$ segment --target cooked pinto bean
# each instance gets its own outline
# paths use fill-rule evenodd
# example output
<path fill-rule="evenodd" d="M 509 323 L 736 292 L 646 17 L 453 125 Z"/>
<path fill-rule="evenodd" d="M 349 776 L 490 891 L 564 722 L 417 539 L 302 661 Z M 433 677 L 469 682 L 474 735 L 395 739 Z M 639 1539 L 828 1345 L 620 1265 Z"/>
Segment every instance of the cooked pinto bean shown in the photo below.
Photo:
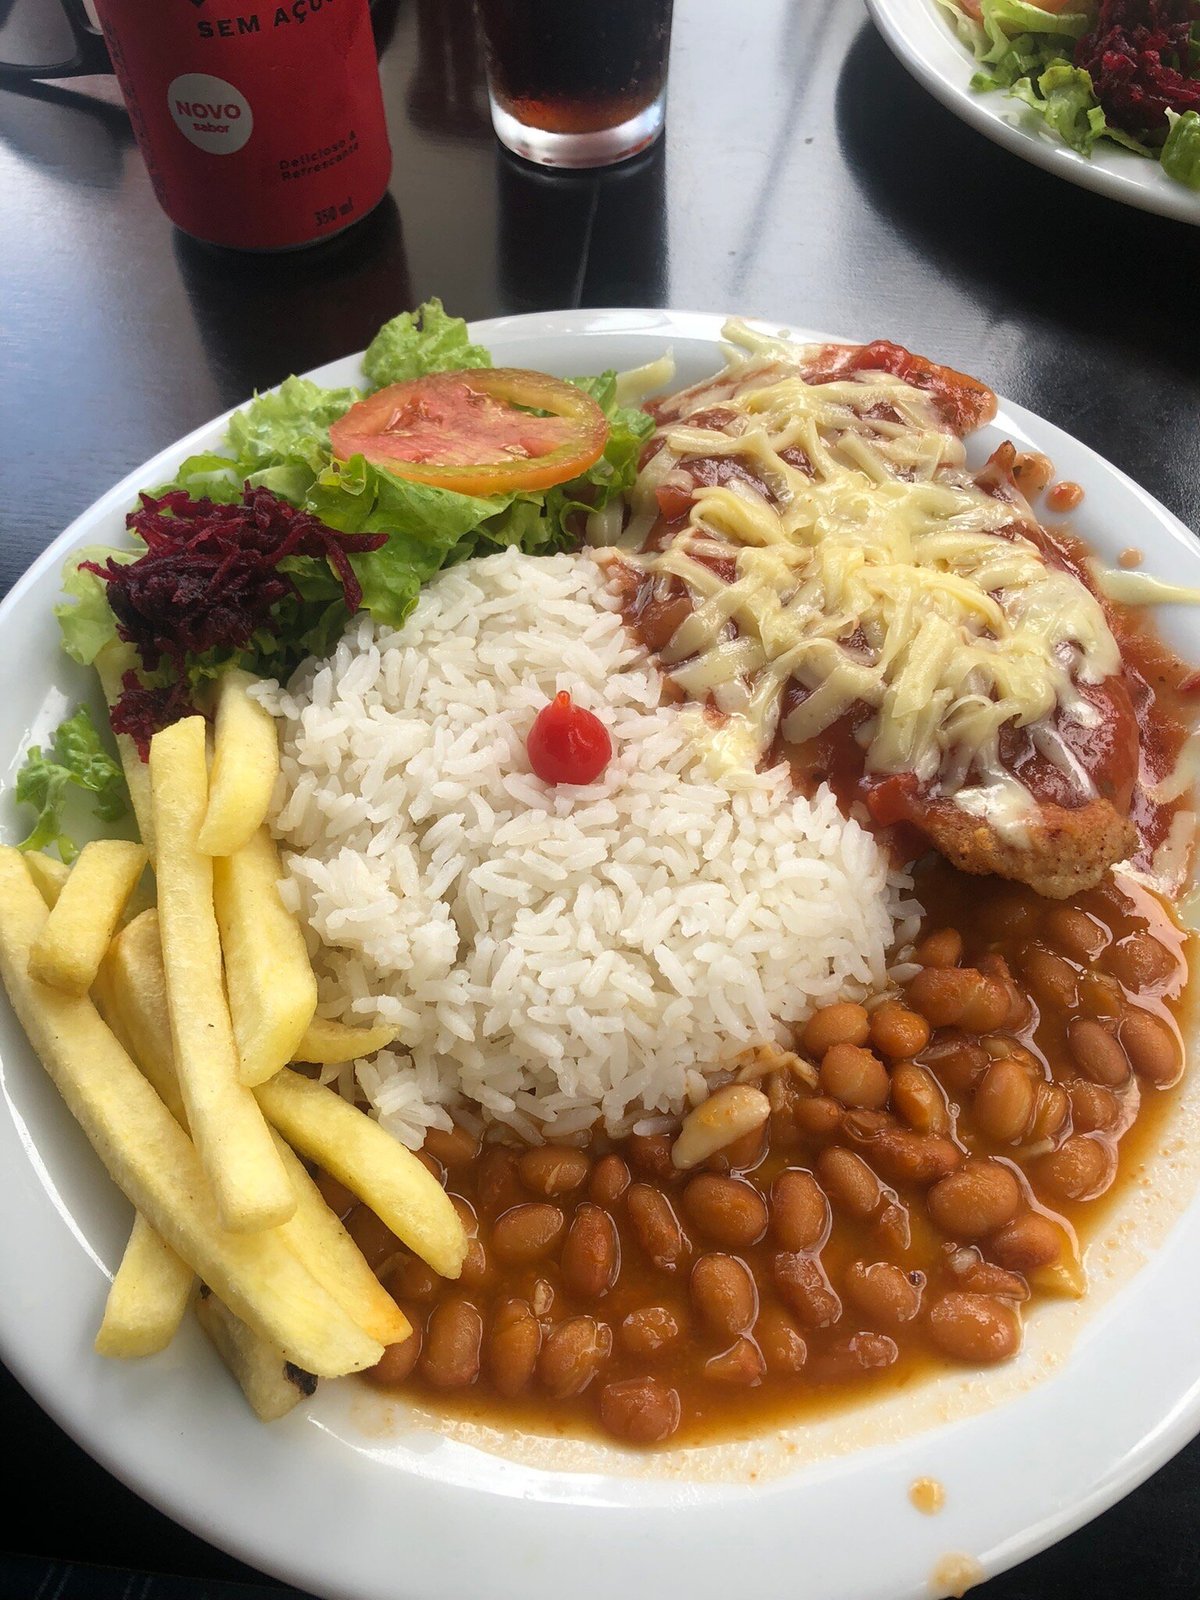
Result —
<path fill-rule="evenodd" d="M 1030 1075 L 1018 1061 L 1013 1059 L 998 1059 L 988 1067 L 975 1091 L 972 1109 L 976 1123 L 988 1138 L 998 1143 L 1014 1142 L 1024 1137 L 1036 1109 L 1036 1086 Z"/>
<path fill-rule="evenodd" d="M 856 1003 L 842 1002 L 820 1008 L 814 1012 L 805 1024 L 801 1034 L 801 1042 L 805 1052 L 818 1061 L 833 1047 L 840 1044 L 863 1046 L 867 1041 L 870 1029 L 870 1020 L 864 1007 Z"/>
<path fill-rule="evenodd" d="M 916 1134 L 909 1129 L 884 1130 L 871 1142 L 869 1149 L 872 1161 L 886 1178 L 894 1182 L 927 1186 L 955 1170 L 963 1160 L 962 1151 L 948 1138 Z"/>
<path fill-rule="evenodd" d="M 1016 1179 L 1008 1168 L 994 1161 L 970 1159 L 958 1170 L 942 1178 L 930 1189 L 927 1199 L 930 1216 L 938 1227 L 953 1238 L 974 1239 L 992 1233 L 1012 1219 L 1020 1207 L 1021 1191 Z"/>
<path fill-rule="evenodd" d="M 1062 1251 L 1062 1231 L 1048 1218 L 1037 1212 L 1029 1211 L 1019 1215 L 993 1235 L 987 1248 L 1001 1266 L 1015 1272 L 1026 1273 L 1057 1261 Z"/>
<path fill-rule="evenodd" d="M 692 1270 L 690 1289 L 693 1302 L 702 1320 L 713 1331 L 728 1338 L 747 1332 L 755 1320 L 758 1298 L 754 1281 L 745 1265 L 734 1257 L 721 1253 L 714 1253 L 699 1257 Z"/>
<path fill-rule="evenodd" d="M 645 1183 L 634 1183 L 627 1192 L 626 1199 L 629 1216 L 643 1250 L 656 1267 L 665 1272 L 675 1273 L 690 1255 L 690 1244 L 666 1195 Z"/>
<path fill-rule="evenodd" d="M 781 1296 L 803 1325 L 810 1328 L 823 1328 L 835 1323 L 841 1315 L 842 1308 L 840 1298 L 832 1287 L 818 1258 L 803 1254 L 781 1252 L 776 1254 L 773 1265 L 774 1282 Z"/>
<path fill-rule="evenodd" d="M 1115 1157 L 1110 1146 L 1102 1141 L 1103 1135 L 1071 1135 L 1058 1149 L 1043 1157 L 1035 1164 L 1035 1174 L 1041 1185 L 1057 1198 L 1077 1201 L 1094 1198 L 1109 1186 L 1115 1171 Z"/>
<path fill-rule="evenodd" d="M 1109 943 L 1109 934 L 1102 924 L 1082 910 L 1071 906 L 1058 906 L 1048 914 L 1045 925 L 1049 940 L 1070 959 L 1082 963 L 1091 962 Z"/>
<path fill-rule="evenodd" d="M 961 933 L 955 928 L 947 927 L 931 933 L 924 937 L 917 946 L 914 953 L 915 961 L 928 968 L 947 968 L 957 966 L 963 955 L 963 941 Z"/>
<path fill-rule="evenodd" d="M 681 1331 L 679 1322 L 673 1311 L 661 1306 L 647 1306 L 631 1311 L 624 1319 L 618 1331 L 620 1341 L 625 1349 L 636 1355 L 653 1356 L 666 1348 L 677 1339 Z"/>
<path fill-rule="evenodd" d="M 881 1261 L 869 1263 L 860 1260 L 850 1263 L 843 1280 L 846 1296 L 868 1320 L 881 1329 L 896 1328 L 914 1319 L 919 1312 L 925 1279 L 922 1272 L 907 1273 L 892 1262 Z"/>
<path fill-rule="evenodd" d="M 357 1203 L 357 1198 L 344 1184 L 327 1172 L 320 1170 L 315 1175 L 315 1182 L 327 1206 L 340 1219 L 344 1219 Z"/>
<path fill-rule="evenodd" d="M 737 1386 L 752 1387 L 761 1383 L 765 1370 L 763 1357 L 756 1344 L 750 1339 L 744 1336 L 737 1339 L 728 1350 L 709 1359 L 704 1365 L 704 1375 L 709 1380 Z"/>
<path fill-rule="evenodd" d="M 602 1424 L 609 1433 L 627 1442 L 642 1445 L 660 1442 L 668 1438 L 678 1429 L 681 1415 L 681 1405 L 679 1393 L 652 1377 L 639 1377 L 608 1384 L 601 1390 L 600 1411 Z"/>
<path fill-rule="evenodd" d="M 555 1325 L 546 1336 L 537 1359 L 538 1378 L 546 1392 L 554 1399 L 562 1400 L 583 1393 L 610 1357 L 612 1337 L 610 1328 L 589 1316 L 575 1316 Z"/>
<path fill-rule="evenodd" d="M 815 1383 L 843 1383 L 862 1376 L 865 1372 L 882 1370 L 894 1364 L 898 1358 L 899 1348 L 893 1339 L 886 1335 L 865 1330 L 835 1341 L 809 1365 L 808 1376 Z"/>
<path fill-rule="evenodd" d="M 390 1266 L 384 1280 L 389 1293 L 399 1302 L 428 1302 L 437 1296 L 441 1281 L 424 1262 L 406 1252 L 399 1255 Z"/>
<path fill-rule="evenodd" d="M 1118 1039 L 1137 1075 L 1157 1087 L 1167 1086 L 1178 1078 L 1182 1069 L 1182 1057 L 1175 1034 L 1165 1021 L 1143 1010 L 1128 1010 L 1118 1025 Z"/>
<path fill-rule="evenodd" d="M 495 1254 L 505 1263 L 518 1264 L 538 1260 L 549 1254 L 561 1237 L 565 1226 L 564 1214 L 558 1206 L 541 1203 L 526 1203 L 511 1207 L 498 1218 L 493 1228 L 492 1243 Z"/>
<path fill-rule="evenodd" d="M 721 1172 L 749 1170 L 757 1166 L 762 1159 L 767 1146 L 768 1123 L 764 1124 L 742 1135 L 709 1158 L 707 1164 L 711 1170 Z"/>
<path fill-rule="evenodd" d="M 467 1252 L 463 1262 L 458 1281 L 465 1288 L 474 1290 L 483 1286 L 491 1276 L 491 1266 L 483 1242 L 477 1237 L 469 1237 Z"/>
<path fill-rule="evenodd" d="M 1103 1086 L 1084 1080 L 1079 1080 L 1071 1085 L 1068 1092 L 1074 1132 L 1081 1133 L 1105 1130 L 1115 1127 L 1121 1115 L 1121 1102 L 1113 1091 Z"/>
<path fill-rule="evenodd" d="M 943 1134 L 948 1131 L 950 1124 L 950 1113 L 943 1093 L 935 1077 L 927 1068 L 909 1060 L 900 1060 L 893 1066 L 891 1077 L 891 1103 L 898 1116 L 917 1132 Z"/>
<path fill-rule="evenodd" d="M 689 1219 L 699 1231 L 715 1242 L 730 1248 L 745 1248 L 757 1242 L 766 1232 L 768 1217 L 767 1207 L 760 1192 L 744 1180 L 704 1173 L 690 1180 L 683 1193 L 683 1205 Z"/>
<path fill-rule="evenodd" d="M 672 1141 L 665 1135 L 635 1135 L 630 1136 L 626 1142 L 625 1147 L 631 1162 L 641 1172 L 652 1179 L 663 1179 L 669 1177 L 673 1170 L 672 1155 Z"/>
<path fill-rule="evenodd" d="M 811 1172 L 788 1167 L 777 1176 L 771 1190 L 771 1228 L 774 1239 L 786 1251 L 816 1251 L 824 1242 L 830 1228 L 830 1208 L 825 1194 Z"/>
<path fill-rule="evenodd" d="M 379 1387 L 388 1388 L 398 1386 L 410 1375 L 421 1353 L 422 1339 L 421 1324 L 414 1314 L 409 1317 L 413 1331 L 409 1338 L 399 1343 L 386 1346 L 382 1357 L 377 1364 L 363 1373 L 368 1380 Z"/>
<path fill-rule="evenodd" d="M 1062 1128 L 1070 1113 L 1070 1101 L 1066 1090 L 1059 1084 L 1042 1081 L 1037 1084 L 1034 1114 L 1029 1130 L 1029 1137 L 1035 1141 L 1053 1138 Z"/>
<path fill-rule="evenodd" d="M 478 1158 L 480 1146 L 478 1138 L 467 1130 L 456 1124 L 449 1131 L 431 1128 L 426 1133 L 423 1149 L 449 1170 L 468 1165 Z"/>
<path fill-rule="evenodd" d="M 519 1160 L 518 1169 L 521 1180 L 531 1192 L 549 1198 L 568 1194 L 582 1186 L 589 1174 L 590 1160 L 584 1152 L 575 1148 L 548 1144 L 527 1150 Z"/>
<path fill-rule="evenodd" d="M 1040 1008 L 1049 1012 L 1074 1010 L 1078 1005 L 1078 974 L 1075 968 L 1061 956 L 1037 943 L 1029 945 L 1022 954 L 1021 963 L 1024 978 Z"/>
<path fill-rule="evenodd" d="M 602 1157 L 593 1169 L 589 1185 L 589 1195 L 592 1201 L 601 1206 L 610 1207 L 624 1194 L 630 1183 L 630 1173 L 626 1164 L 619 1156 L 610 1153 Z"/>
<path fill-rule="evenodd" d="M 968 1292 L 1021 1302 L 1029 1299 L 1029 1285 L 1021 1275 L 990 1262 L 977 1258 L 956 1274 L 960 1288 Z"/>
<path fill-rule="evenodd" d="M 886 1001 L 873 1011 L 870 1018 L 870 1044 L 882 1054 L 894 1061 L 918 1055 L 929 1043 L 931 1032 L 929 1024 L 925 1017 L 896 1001 Z"/>
<path fill-rule="evenodd" d="M 886 1105 L 889 1093 L 889 1078 L 883 1063 L 869 1050 L 850 1044 L 838 1044 L 831 1047 L 822 1058 L 819 1074 L 821 1090 L 848 1107 L 878 1109 Z"/>
<path fill-rule="evenodd" d="M 1132 993 L 1164 983 L 1172 976 L 1175 969 L 1174 958 L 1164 945 L 1147 932 L 1135 930 L 1109 948 L 1106 960 L 1107 969 Z"/>
<path fill-rule="evenodd" d="M 954 1359 L 975 1364 L 990 1364 L 1008 1359 L 1020 1349 L 1020 1320 L 1010 1305 L 1003 1301 L 972 1293 L 953 1291 L 943 1296 L 931 1309 L 928 1324 L 931 1339 L 937 1348 Z"/>
<path fill-rule="evenodd" d="M 400 1241 L 380 1218 L 367 1205 L 359 1205 L 351 1214 L 345 1224 L 346 1229 L 369 1265 L 375 1270 L 379 1268 L 402 1248 Z"/>
<path fill-rule="evenodd" d="M 880 1248 L 900 1255 L 906 1253 L 911 1246 L 911 1216 L 907 1206 L 898 1201 L 888 1201 L 883 1207 L 874 1222 L 872 1231 Z"/>
<path fill-rule="evenodd" d="M 967 1094 L 973 1089 L 988 1067 L 990 1059 L 986 1050 L 976 1041 L 969 1040 L 958 1030 L 948 1030 L 937 1037 L 922 1053 L 922 1061 L 946 1086 L 952 1094 Z"/>
<path fill-rule="evenodd" d="M 986 1033 L 1002 1025 L 1009 1011 L 1010 998 L 1005 984 L 972 968 L 925 968 L 909 982 L 908 997 L 910 1004 L 934 1026 L 961 1026 L 973 1032 Z"/>
<path fill-rule="evenodd" d="M 597 1299 L 607 1293 L 615 1281 L 620 1267 L 620 1249 L 618 1233 L 612 1219 L 606 1210 L 587 1202 L 577 1208 L 566 1238 L 560 1263 L 567 1288 L 588 1299 Z"/>
<path fill-rule="evenodd" d="M 754 1338 L 759 1347 L 768 1371 L 775 1374 L 799 1372 L 804 1366 L 807 1356 L 807 1347 L 804 1339 L 792 1318 L 780 1307 L 772 1305 L 762 1308 L 754 1327 Z"/>
<path fill-rule="evenodd" d="M 1115 1088 L 1126 1082 L 1131 1071 L 1125 1053 L 1117 1039 L 1101 1022 L 1091 1018 L 1075 1018 L 1068 1024 L 1067 1039 L 1071 1053 L 1081 1073 L 1094 1082 Z"/>
<path fill-rule="evenodd" d="M 853 1152 L 840 1147 L 831 1147 L 821 1152 L 816 1164 L 817 1175 L 832 1204 L 854 1216 L 867 1218 L 877 1210 L 883 1199 L 883 1186 L 875 1173 L 862 1157 Z"/>
<path fill-rule="evenodd" d="M 530 1304 L 525 1300 L 513 1297 L 501 1301 L 494 1313 L 488 1338 L 487 1359 L 489 1373 L 499 1393 L 510 1398 L 525 1391 L 532 1379 L 542 1338 L 542 1330 Z"/>
<path fill-rule="evenodd" d="M 836 1133 L 840 1123 L 842 1111 L 838 1102 L 827 1096 L 814 1096 L 799 1099 L 793 1110 L 793 1120 L 798 1131 L 803 1135 L 815 1139 L 832 1137 Z"/>
<path fill-rule="evenodd" d="M 457 1297 L 439 1303 L 432 1311 L 428 1323 L 420 1366 L 426 1381 L 439 1388 L 460 1388 L 473 1384 L 479 1376 L 484 1326 L 482 1317 L 477 1307 L 468 1299 Z"/>
<path fill-rule="evenodd" d="M 493 1218 L 521 1202 L 524 1196 L 517 1172 L 517 1156 L 512 1150 L 493 1146 L 484 1151 L 479 1160 L 475 1190 L 478 1209 L 486 1216 Z"/>

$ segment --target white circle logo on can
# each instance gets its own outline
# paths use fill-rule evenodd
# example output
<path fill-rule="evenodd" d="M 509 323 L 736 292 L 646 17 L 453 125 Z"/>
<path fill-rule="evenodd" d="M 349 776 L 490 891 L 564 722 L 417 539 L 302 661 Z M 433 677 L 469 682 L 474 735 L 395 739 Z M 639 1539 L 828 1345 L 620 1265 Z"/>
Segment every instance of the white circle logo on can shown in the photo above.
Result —
<path fill-rule="evenodd" d="M 186 73 L 175 78 L 167 88 L 169 110 L 176 125 L 192 144 L 207 152 L 220 155 L 233 154 L 245 145 L 253 130 L 253 113 L 243 94 L 225 79 L 203 73 Z"/>

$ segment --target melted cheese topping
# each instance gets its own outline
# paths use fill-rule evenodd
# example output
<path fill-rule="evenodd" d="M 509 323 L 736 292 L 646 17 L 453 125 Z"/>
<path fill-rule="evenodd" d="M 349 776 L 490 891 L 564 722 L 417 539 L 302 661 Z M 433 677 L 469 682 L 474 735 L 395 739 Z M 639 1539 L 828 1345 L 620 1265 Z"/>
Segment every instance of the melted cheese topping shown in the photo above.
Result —
<path fill-rule="evenodd" d="M 928 394 L 895 376 L 873 371 L 812 385 L 801 374 L 810 350 L 762 343 L 750 355 L 733 353 L 726 371 L 686 402 L 686 413 L 660 430 L 665 446 L 646 464 L 634 493 L 634 524 L 645 528 L 656 514 L 655 489 L 673 479 L 693 487 L 679 465 L 692 457 L 735 457 L 768 492 L 735 473 L 725 485 L 697 488 L 686 527 L 664 550 L 631 558 L 649 574 L 683 584 L 695 605 L 661 652 L 661 661 L 683 690 L 746 722 L 740 746 L 760 760 L 780 729 L 792 743 L 813 738 L 860 701 L 873 713 L 859 732 L 868 773 L 910 773 L 1000 826 L 1019 828 L 1032 812 L 1032 799 L 999 760 L 999 731 L 1007 724 L 1031 729 L 1038 750 L 1070 779 L 1085 800 L 1096 792 L 1052 721 L 1056 715 L 1090 725 L 1099 716 L 1080 687 L 1100 682 L 1120 668 L 1119 651 L 1097 601 L 1073 575 L 1048 565 L 1018 524 L 1033 521 L 1026 507 L 988 495 L 971 480 L 961 441 L 946 431 Z M 783 717 L 784 689 L 794 679 L 803 696 Z M 719 426 L 705 425 L 704 412 L 720 405 Z"/>

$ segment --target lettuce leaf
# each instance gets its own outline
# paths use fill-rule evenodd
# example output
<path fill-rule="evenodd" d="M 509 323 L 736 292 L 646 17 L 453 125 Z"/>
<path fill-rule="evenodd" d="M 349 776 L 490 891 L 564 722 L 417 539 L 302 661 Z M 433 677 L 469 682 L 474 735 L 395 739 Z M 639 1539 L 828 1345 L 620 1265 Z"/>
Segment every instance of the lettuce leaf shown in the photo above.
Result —
<path fill-rule="evenodd" d="M 83 665 L 90 665 L 103 647 L 117 638 L 116 621 L 107 601 L 105 583 L 93 573 L 81 569 L 80 562 L 91 561 L 101 565 L 107 558 L 123 563 L 135 560 L 139 551 L 95 545 L 76 552 L 64 567 L 62 585 L 66 598 L 55 605 L 54 610 L 59 623 L 63 648 L 72 659 Z"/>
<path fill-rule="evenodd" d="M 15 796 L 18 803 L 32 807 L 37 814 L 31 832 L 18 844 L 21 850 L 40 850 L 56 845 L 62 860 L 69 864 L 79 851 L 64 827 L 64 812 L 73 788 L 94 795 L 93 811 L 100 820 L 111 823 L 120 819 L 129 809 L 128 790 L 121 766 L 101 745 L 100 738 L 86 706 L 81 708 L 57 728 L 50 753 L 44 753 L 39 745 L 30 747 L 17 778 Z"/>
<path fill-rule="evenodd" d="M 293 376 L 286 379 L 277 390 L 256 396 L 248 406 L 233 415 L 227 427 L 226 441 L 243 479 L 267 469 L 290 463 L 305 463 L 318 470 L 330 453 L 328 426 L 346 412 L 361 396 L 355 388 L 323 388 L 310 380 Z"/>
<path fill-rule="evenodd" d="M 375 389 L 442 371 L 493 366 L 491 355 L 485 348 L 469 342 L 465 322 L 446 313 L 440 300 L 433 298 L 411 313 L 402 313 L 387 323 L 374 338 L 365 353 L 363 365 L 370 387 Z"/>
<path fill-rule="evenodd" d="M 1168 110 L 1167 115 L 1171 127 L 1161 152 L 1162 165 L 1170 177 L 1193 189 L 1200 190 L 1200 114 L 1190 110 L 1181 115 Z"/>

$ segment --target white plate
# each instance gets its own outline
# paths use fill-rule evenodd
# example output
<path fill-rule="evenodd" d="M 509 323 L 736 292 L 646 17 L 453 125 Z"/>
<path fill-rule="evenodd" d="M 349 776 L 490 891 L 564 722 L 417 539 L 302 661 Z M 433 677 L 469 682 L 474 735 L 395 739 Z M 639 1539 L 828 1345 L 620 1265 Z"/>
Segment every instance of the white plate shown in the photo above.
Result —
<path fill-rule="evenodd" d="M 889 1600 L 925 1596 L 944 1556 L 959 1552 L 991 1575 L 1093 1516 L 1177 1451 L 1200 1426 L 1200 1272 L 1200 1209 L 1186 1207 L 1194 1176 L 1179 1149 L 1158 1162 L 1154 1197 L 1138 1184 L 1095 1261 L 1096 1290 L 1085 1304 L 1036 1310 L 1022 1359 L 993 1377 L 956 1373 L 915 1393 L 748 1446 L 640 1457 L 595 1446 L 505 1440 L 444 1428 L 355 1382 L 323 1385 L 314 1402 L 268 1428 L 257 1423 L 194 1325 L 165 1353 L 144 1363 L 105 1363 L 90 1350 L 108 1279 L 122 1248 L 130 1216 L 62 1107 L 4 1004 L 0 1003 L 0 1284 L 0 1353 L 41 1405 L 110 1471 L 187 1527 L 253 1565 L 335 1600 L 562 1600 L 687 1591 L 692 1600 L 725 1600 L 751 1583 L 763 1600 Z M 52 608 L 63 558 L 78 545 L 117 538 L 136 489 L 166 480 L 185 454 L 218 445 L 221 418 L 149 461 L 76 521 L 21 580 L 0 610 L 6 658 L 20 664 L 0 700 L 0 781 L 8 789 L 30 735 L 44 737 L 91 686 L 58 650 Z M 637 365 L 672 347 L 684 382 L 715 368 L 718 317 L 651 311 L 599 311 L 498 319 L 472 329 L 502 363 L 573 373 Z M 1200 584 L 1200 553 L 1183 526 L 1133 483 L 1065 434 L 1012 405 L 972 445 L 980 460 L 1004 436 L 1043 450 L 1088 492 L 1076 524 L 1104 556 L 1139 544 L 1152 571 Z M 906 1491 L 922 1475 L 946 1486 L 941 1516 L 919 1516 Z M 1162 619 L 1176 646 L 1200 658 L 1195 625 L 1176 608 Z M 355 382 L 357 357 L 314 373 L 321 382 Z M 13 839 L 19 823 L 6 796 L 0 830 Z M 1183 1108 L 1170 1130 L 1181 1148 L 1190 1112 Z M 1130 1288 L 1132 1261 L 1154 1251 Z"/>
<path fill-rule="evenodd" d="M 948 19 L 935 0 L 866 0 L 870 13 L 888 45 L 913 76 L 950 111 L 1001 146 L 1068 181 L 1140 209 L 1200 225 L 1200 193 L 1170 178 L 1156 161 L 1102 140 L 1088 157 L 1070 148 L 1033 112 L 1001 91 L 975 93 L 969 82 L 978 64 L 970 50 L 956 37 Z"/>

